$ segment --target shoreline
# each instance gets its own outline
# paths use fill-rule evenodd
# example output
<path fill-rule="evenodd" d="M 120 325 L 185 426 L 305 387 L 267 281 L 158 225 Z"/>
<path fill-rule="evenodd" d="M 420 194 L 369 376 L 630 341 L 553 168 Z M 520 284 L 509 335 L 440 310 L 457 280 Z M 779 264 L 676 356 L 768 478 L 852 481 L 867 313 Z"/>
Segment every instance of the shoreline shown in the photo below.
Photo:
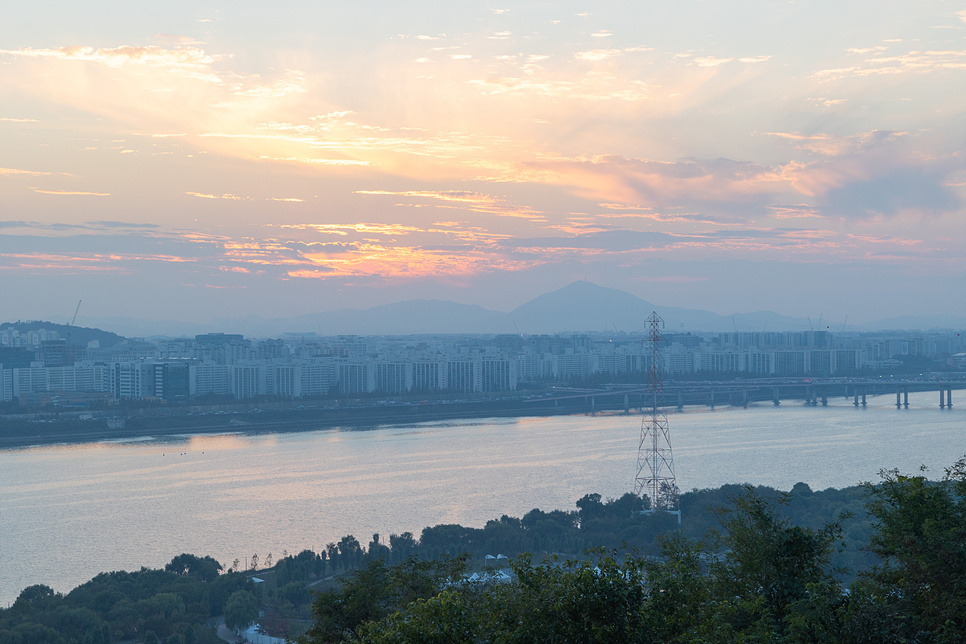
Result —
<path fill-rule="evenodd" d="M 594 408 L 575 405 L 546 409 L 535 405 L 511 404 L 493 402 L 373 407 L 345 409 L 325 409 L 311 408 L 259 413 L 257 419 L 250 417 L 257 414 L 221 414 L 201 422 L 197 416 L 178 415 L 149 417 L 127 417 L 124 429 L 108 429 L 104 419 L 37 422 L 0 422 L 0 450 L 41 446 L 182 435 L 204 435 L 246 432 L 278 432 L 282 433 L 330 429 L 342 427 L 362 430 L 379 426 L 479 418 L 518 418 L 624 412 L 622 407 L 609 409 L 599 405 Z M 626 415 L 635 415 L 637 411 L 631 410 Z"/>
<path fill-rule="evenodd" d="M 643 410 L 637 405 L 629 406 L 617 396 L 595 400 L 591 395 L 566 398 L 480 400 L 474 401 L 379 404 L 360 406 L 309 406 L 263 409 L 248 408 L 188 413 L 177 409 L 156 409 L 153 416 L 143 413 L 123 417 L 124 428 L 110 429 L 106 415 L 84 420 L 75 417 L 34 420 L 0 418 L 0 451 L 49 445 L 185 435 L 206 435 L 248 432 L 269 432 L 286 433 L 341 428 L 363 430 L 388 425 L 401 425 L 453 420 L 495 418 L 530 418 L 558 416 L 612 414 L 639 416 Z M 742 406 L 724 403 L 718 409 L 738 408 Z M 687 404 L 690 409 L 709 408 L 705 405 Z M 757 399 L 750 404 L 772 404 Z M 798 398 L 787 400 L 809 404 Z M 678 413 L 673 408 L 667 408 L 667 412 Z"/>

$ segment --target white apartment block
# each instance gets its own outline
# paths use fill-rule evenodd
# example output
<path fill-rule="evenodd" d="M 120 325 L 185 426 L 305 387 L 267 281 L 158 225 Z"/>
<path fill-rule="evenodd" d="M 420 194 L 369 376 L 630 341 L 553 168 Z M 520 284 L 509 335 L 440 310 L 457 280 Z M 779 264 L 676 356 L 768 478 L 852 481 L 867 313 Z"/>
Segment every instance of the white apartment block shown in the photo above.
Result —
<path fill-rule="evenodd" d="M 189 365 L 189 393 L 193 396 L 200 396 L 209 394 L 226 395 L 229 391 L 228 366 L 211 363 L 202 363 Z"/>
<path fill-rule="evenodd" d="M 12 395 L 19 397 L 23 394 L 29 393 L 52 392 L 102 392 L 109 391 L 108 371 L 106 365 L 100 364 L 82 364 L 66 367 L 48 367 L 12 369 L 11 378 Z"/>

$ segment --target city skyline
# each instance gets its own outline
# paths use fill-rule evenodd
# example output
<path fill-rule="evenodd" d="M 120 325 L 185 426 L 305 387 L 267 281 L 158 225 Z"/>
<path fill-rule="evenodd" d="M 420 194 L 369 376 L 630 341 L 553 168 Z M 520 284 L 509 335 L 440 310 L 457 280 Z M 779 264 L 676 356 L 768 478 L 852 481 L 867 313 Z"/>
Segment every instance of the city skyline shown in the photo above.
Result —
<path fill-rule="evenodd" d="M 579 279 L 622 289 L 656 304 L 731 313 L 767 309 L 795 317 L 824 315 L 857 323 L 909 314 L 966 316 L 961 290 L 966 265 L 963 77 L 966 72 L 966 11 L 945 3 L 769 4 L 679 3 L 672 6 L 419 4 L 358 7 L 288 4 L 267 12 L 257 5 L 174 3 L 157 9 L 110 4 L 11 7 L 0 51 L 0 228 L 0 294 L 4 318 L 65 320 L 83 298 L 82 316 L 197 320 L 270 311 L 281 317 L 435 297 L 503 312 Z"/>

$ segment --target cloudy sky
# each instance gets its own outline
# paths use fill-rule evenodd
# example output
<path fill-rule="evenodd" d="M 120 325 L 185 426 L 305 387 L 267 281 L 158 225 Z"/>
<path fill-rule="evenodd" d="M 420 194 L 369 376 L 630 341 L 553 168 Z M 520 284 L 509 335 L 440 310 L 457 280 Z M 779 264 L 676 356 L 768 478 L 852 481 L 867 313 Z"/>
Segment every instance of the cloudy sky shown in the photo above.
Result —
<path fill-rule="evenodd" d="M 860 322 L 909 313 L 966 315 L 966 3 L 950 1 L 870 1 L 488 2 L 166 2 L 6 3 L 0 34 L 0 319 L 67 319 L 80 298 L 86 315 L 206 321 L 221 316 L 277 317 L 420 298 L 441 298 L 505 310 L 578 279 L 626 290 L 658 304 L 733 313 L 763 310 Z"/>

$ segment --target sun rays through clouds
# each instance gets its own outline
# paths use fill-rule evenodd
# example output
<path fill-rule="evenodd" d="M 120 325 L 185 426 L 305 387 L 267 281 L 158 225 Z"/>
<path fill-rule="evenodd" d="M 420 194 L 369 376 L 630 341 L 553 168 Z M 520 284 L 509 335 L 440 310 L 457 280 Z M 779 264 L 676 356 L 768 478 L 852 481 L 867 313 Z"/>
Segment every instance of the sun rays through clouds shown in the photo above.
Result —
<path fill-rule="evenodd" d="M 579 12 L 537 6 L 497 11 L 471 3 L 430 18 L 390 6 L 379 19 L 349 6 L 327 17 L 319 7 L 285 8 L 256 20 L 240 9 L 206 19 L 173 15 L 164 29 L 97 31 L 77 8 L 64 11 L 76 30 L 21 31 L 0 49 L 0 195 L 5 201 L 0 268 L 5 274 L 67 275 L 103 273 L 134 276 L 169 270 L 173 281 L 244 287 L 264 294 L 281 282 L 315 288 L 364 280 L 413 285 L 449 278 L 457 283 L 548 283 L 549 275 L 593 273 L 606 281 L 683 285 L 715 280 L 720 268 L 679 283 L 647 275 L 661 262 L 716 263 L 773 260 L 806 267 L 815 262 L 962 267 L 966 220 L 966 116 L 959 88 L 966 77 L 966 20 L 929 1 L 901 27 L 869 3 L 832 8 L 826 16 L 804 7 L 709 3 L 699 15 L 679 6 L 651 7 L 624 2 Z M 30 21 L 36 10 L 24 5 L 10 19 Z M 90 221 L 131 222 L 123 228 L 91 225 Z"/>

